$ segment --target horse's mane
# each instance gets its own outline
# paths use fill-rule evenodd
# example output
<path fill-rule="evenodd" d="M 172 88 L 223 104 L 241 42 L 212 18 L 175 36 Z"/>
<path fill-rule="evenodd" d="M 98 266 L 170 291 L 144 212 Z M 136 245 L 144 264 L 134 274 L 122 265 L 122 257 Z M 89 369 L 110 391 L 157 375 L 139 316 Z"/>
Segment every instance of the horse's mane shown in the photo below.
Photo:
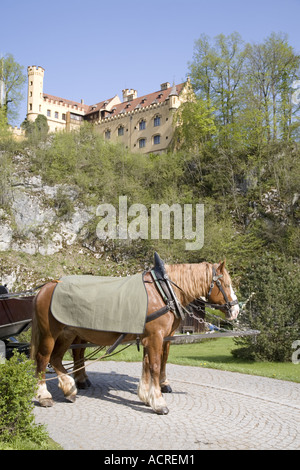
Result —
<path fill-rule="evenodd" d="M 180 301 L 185 305 L 186 305 L 196 299 L 195 298 L 206 295 L 212 278 L 212 266 L 206 262 L 196 264 L 186 264 L 166 265 L 166 269 L 170 279 L 180 287 L 184 292 L 181 291 L 173 286 L 176 294 Z"/>
<path fill-rule="evenodd" d="M 173 287 L 180 302 L 185 306 L 197 298 L 207 295 L 212 279 L 212 269 L 213 265 L 207 262 L 203 262 L 198 264 L 184 264 L 166 265 L 166 270 L 171 280 L 179 286 L 184 292 L 181 291 L 174 286 Z M 226 269 L 223 270 L 223 280 L 226 285 L 231 285 L 230 277 Z M 214 265 L 216 269 L 218 265 Z"/>

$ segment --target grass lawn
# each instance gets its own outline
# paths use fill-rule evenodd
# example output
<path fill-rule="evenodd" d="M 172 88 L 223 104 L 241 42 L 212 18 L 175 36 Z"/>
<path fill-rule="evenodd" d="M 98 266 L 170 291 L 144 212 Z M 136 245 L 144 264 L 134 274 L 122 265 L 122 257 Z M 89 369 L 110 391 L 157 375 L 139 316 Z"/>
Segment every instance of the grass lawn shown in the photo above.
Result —
<path fill-rule="evenodd" d="M 17 438 L 8 443 L 3 442 L 2 443 L 0 438 L 0 451 L 5 450 L 59 450 L 63 450 L 63 448 L 58 444 L 54 442 L 51 438 L 45 439 L 44 443 L 41 445 L 39 445 L 23 438 Z"/>
<path fill-rule="evenodd" d="M 217 339 L 210 339 L 194 344 L 171 345 L 168 362 L 171 363 L 181 365 L 211 368 L 262 376 L 284 380 L 292 381 L 300 383 L 300 364 L 268 362 L 260 362 L 248 361 L 236 358 L 231 354 L 231 350 L 237 348 L 233 338 L 219 338 Z M 138 352 L 136 346 L 133 345 L 124 351 L 117 354 L 108 360 L 137 362 L 135 361 L 141 361 L 143 356 L 142 349 Z"/>

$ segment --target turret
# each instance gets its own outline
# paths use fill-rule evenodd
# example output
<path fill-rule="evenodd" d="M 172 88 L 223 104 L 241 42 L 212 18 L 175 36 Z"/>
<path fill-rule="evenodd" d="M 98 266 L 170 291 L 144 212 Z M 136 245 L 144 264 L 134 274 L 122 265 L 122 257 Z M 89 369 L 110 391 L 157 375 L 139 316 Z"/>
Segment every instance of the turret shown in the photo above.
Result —
<path fill-rule="evenodd" d="M 28 89 L 27 112 L 27 119 L 33 121 L 35 120 L 38 115 L 42 113 L 43 93 L 43 89 L 44 69 L 39 66 L 29 66 L 27 70 L 28 70 Z"/>
<path fill-rule="evenodd" d="M 175 84 L 174 84 L 169 95 L 169 108 L 172 109 L 176 109 L 179 107 L 180 103 L 178 94 L 177 89 Z"/>
<path fill-rule="evenodd" d="M 123 91 L 122 89 L 123 97 L 123 102 L 131 101 L 136 98 L 137 98 L 137 91 L 133 89 L 124 89 Z"/>

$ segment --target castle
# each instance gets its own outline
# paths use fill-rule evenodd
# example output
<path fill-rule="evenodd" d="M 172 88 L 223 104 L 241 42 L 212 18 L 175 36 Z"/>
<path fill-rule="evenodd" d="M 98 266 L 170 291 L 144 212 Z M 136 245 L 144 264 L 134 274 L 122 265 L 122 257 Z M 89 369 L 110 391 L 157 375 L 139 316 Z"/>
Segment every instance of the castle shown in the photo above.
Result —
<path fill-rule="evenodd" d="M 173 115 L 182 103 L 191 98 L 192 90 L 189 78 L 185 83 L 171 86 L 169 82 L 161 83 L 160 90 L 140 97 L 135 89 L 126 89 L 122 91 L 122 102 L 117 94 L 111 98 L 92 105 L 86 105 L 82 99 L 80 103 L 45 93 L 43 89 L 44 74 L 45 70 L 39 66 L 28 66 L 28 86 L 27 119 L 33 122 L 39 114 L 46 116 L 50 132 L 56 132 L 62 130 L 70 130 L 77 129 L 85 120 L 93 124 L 95 129 L 107 140 L 122 143 L 127 148 L 134 152 L 147 153 L 153 152 L 158 153 L 165 151 L 170 144 L 174 133 L 173 122 Z"/>

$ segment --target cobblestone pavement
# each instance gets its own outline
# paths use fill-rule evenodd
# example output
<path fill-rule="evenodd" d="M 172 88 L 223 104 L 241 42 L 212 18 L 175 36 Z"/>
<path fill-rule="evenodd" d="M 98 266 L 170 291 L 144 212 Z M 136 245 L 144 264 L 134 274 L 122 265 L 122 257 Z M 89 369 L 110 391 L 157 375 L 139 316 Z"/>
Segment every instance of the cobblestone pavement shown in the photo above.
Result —
<path fill-rule="evenodd" d="M 56 380 L 48 382 L 48 387 L 52 394 L 55 403 L 53 408 L 43 408 L 36 404 L 34 411 L 37 422 L 46 424 L 50 436 L 66 450 L 84 449 L 89 450 L 222 450 L 266 449 L 267 450 L 300 449 L 300 384 L 261 377 L 209 369 L 168 364 L 167 369 L 169 380 L 174 393 L 164 395 L 170 411 L 168 415 L 158 416 L 151 409 L 140 402 L 136 392 L 141 372 L 141 363 L 130 363 L 106 361 L 93 364 L 87 370 L 92 386 L 87 390 L 79 391 L 75 404 L 66 402 Z"/>

